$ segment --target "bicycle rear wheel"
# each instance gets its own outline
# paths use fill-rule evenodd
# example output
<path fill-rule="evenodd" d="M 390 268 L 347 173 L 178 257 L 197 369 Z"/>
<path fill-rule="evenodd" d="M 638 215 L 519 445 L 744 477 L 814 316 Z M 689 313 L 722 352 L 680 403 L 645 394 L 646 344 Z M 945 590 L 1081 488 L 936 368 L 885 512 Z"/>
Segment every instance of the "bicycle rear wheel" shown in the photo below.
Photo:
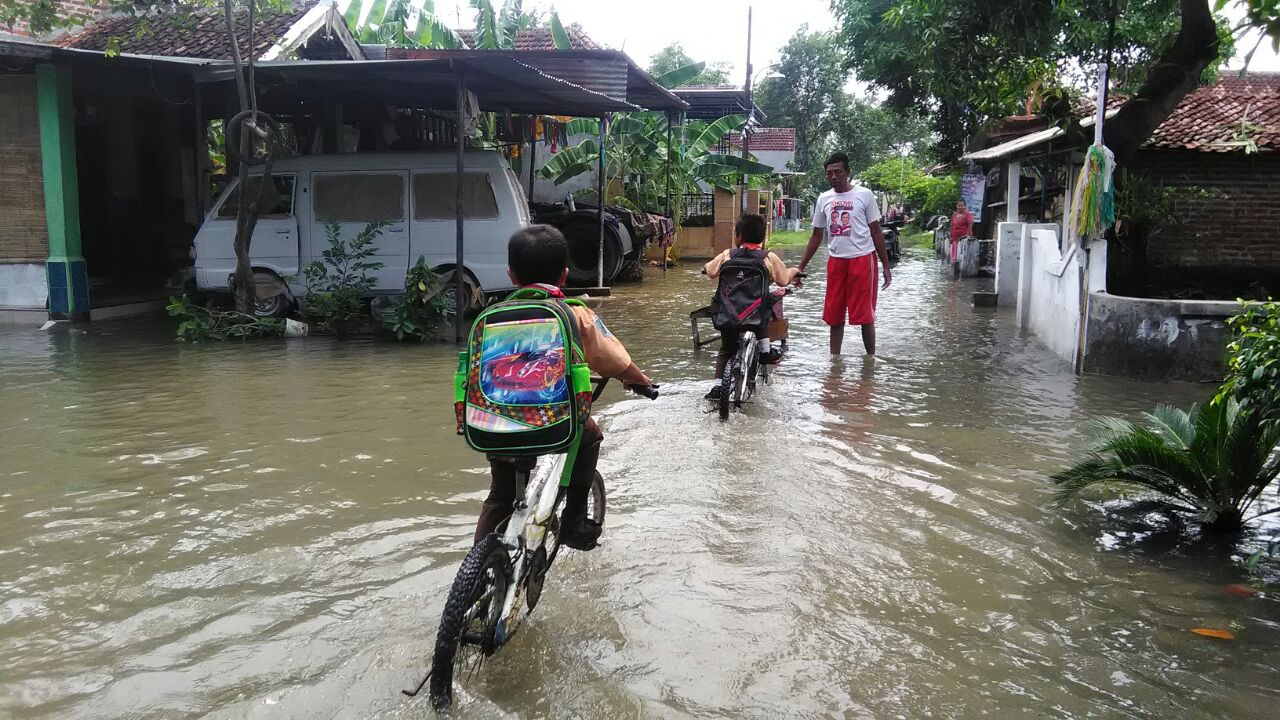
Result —
<path fill-rule="evenodd" d="M 435 711 L 445 711 L 451 706 L 455 668 L 463 674 L 474 673 L 486 657 L 496 652 L 497 644 L 494 636 L 508 589 L 510 562 L 505 549 L 496 535 L 490 535 L 472 548 L 464 560 L 450 590 L 440 622 L 431 668 L 430 699 Z"/>

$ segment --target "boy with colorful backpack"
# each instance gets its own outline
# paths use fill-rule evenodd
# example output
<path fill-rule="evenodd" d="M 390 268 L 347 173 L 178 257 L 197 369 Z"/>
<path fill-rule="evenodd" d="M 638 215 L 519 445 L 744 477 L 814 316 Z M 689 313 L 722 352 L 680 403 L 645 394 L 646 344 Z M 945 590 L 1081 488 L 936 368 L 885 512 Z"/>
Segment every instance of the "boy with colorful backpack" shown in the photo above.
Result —
<path fill-rule="evenodd" d="M 587 502 L 604 434 L 590 416 L 591 373 L 619 379 L 626 386 L 652 386 L 652 382 L 632 361 L 626 350 L 595 313 L 578 300 L 566 299 L 561 289 L 568 277 L 568 245 L 562 234 L 550 225 L 532 225 L 515 232 L 508 244 L 508 274 L 518 289 L 506 301 L 483 312 L 473 328 L 455 387 L 459 430 L 474 448 L 490 454 L 492 484 L 478 519 L 474 539 L 477 543 L 496 530 L 511 514 L 517 489 L 515 466 L 502 457 L 569 451 L 571 461 L 576 451 L 562 511 L 560 543 L 577 550 L 596 548 L 602 527 L 587 516 Z"/>
<path fill-rule="evenodd" d="M 736 331 L 745 328 L 753 329 L 762 347 L 769 345 L 768 322 L 773 316 L 774 304 L 769 296 L 769 280 L 783 287 L 796 281 L 799 269 L 789 267 L 774 253 L 764 249 L 766 226 L 764 217 L 754 214 L 742 215 L 735 226 L 735 248 L 723 252 L 705 265 L 703 271 L 709 278 L 719 280 L 716 295 L 712 302 L 713 324 L 721 333 L 721 341 L 715 368 L 716 383 L 707 395 L 706 399 L 718 399 L 722 391 L 720 381 L 726 364 L 739 350 L 739 336 Z M 762 362 L 777 363 L 778 353 L 771 350 L 761 353 Z"/>

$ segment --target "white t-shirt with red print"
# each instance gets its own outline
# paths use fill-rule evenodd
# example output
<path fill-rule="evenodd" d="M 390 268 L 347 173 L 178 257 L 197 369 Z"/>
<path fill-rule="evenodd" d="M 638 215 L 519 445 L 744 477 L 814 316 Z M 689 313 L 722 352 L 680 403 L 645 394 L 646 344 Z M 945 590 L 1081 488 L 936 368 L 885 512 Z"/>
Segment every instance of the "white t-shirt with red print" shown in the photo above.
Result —
<path fill-rule="evenodd" d="M 848 192 L 838 193 L 833 189 L 822 193 L 816 201 L 812 223 L 814 228 L 822 228 L 826 230 L 829 256 L 837 258 L 853 258 L 876 252 L 870 229 L 871 224 L 880 220 L 881 216 L 874 194 L 866 187 L 854 186 Z"/>

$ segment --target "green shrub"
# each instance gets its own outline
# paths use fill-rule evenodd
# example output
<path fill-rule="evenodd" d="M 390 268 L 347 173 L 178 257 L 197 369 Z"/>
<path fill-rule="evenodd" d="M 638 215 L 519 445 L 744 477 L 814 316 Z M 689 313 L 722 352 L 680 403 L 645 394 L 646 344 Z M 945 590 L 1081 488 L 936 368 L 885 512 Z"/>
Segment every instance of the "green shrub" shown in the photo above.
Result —
<path fill-rule="evenodd" d="M 1280 302 L 1272 300 L 1265 303 L 1244 303 L 1244 311 L 1228 320 L 1232 335 L 1228 348 L 1228 377 L 1219 395 L 1230 395 L 1270 420 L 1280 422 Z"/>
<path fill-rule="evenodd" d="M 221 311 L 194 304 L 184 295 L 179 297 L 171 297 L 166 308 L 170 316 L 180 320 L 176 333 L 179 339 L 193 342 L 234 338 L 242 339 L 259 336 L 283 335 L 284 321 L 272 318 L 261 318 L 233 311 Z"/>
<path fill-rule="evenodd" d="M 331 330 L 341 329 L 364 314 L 365 300 L 376 281 L 369 273 L 382 268 L 384 263 L 371 260 L 376 251 L 374 244 L 387 223 L 372 222 L 348 241 L 341 237 L 340 226 L 335 222 L 326 222 L 325 228 L 329 246 L 322 254 L 322 259 L 308 263 L 301 270 L 308 292 L 302 303 L 303 313 L 319 328 Z"/>
<path fill-rule="evenodd" d="M 395 299 L 390 310 L 382 319 L 383 326 L 398 339 L 424 341 L 435 338 L 437 330 L 443 320 L 450 316 L 443 294 L 444 285 L 440 277 L 426 265 L 425 258 L 420 256 L 417 262 L 406 274 L 404 295 Z"/>

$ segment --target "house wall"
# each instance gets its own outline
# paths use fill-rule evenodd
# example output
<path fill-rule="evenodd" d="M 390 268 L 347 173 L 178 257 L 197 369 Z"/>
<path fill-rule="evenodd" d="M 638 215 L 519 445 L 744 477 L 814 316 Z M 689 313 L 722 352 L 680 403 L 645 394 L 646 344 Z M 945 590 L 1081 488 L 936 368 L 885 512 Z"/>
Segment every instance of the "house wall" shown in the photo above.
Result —
<path fill-rule="evenodd" d="M 0 279 L 0 308 L 44 308 L 48 293 L 45 263 L 49 254 L 47 222 L 45 216 L 43 178 L 36 96 L 35 75 L 0 75 L 0 199 Z"/>
<path fill-rule="evenodd" d="M 795 151 L 760 150 L 762 151 L 750 150 L 751 153 L 757 161 L 770 166 L 776 171 L 781 172 L 785 172 L 790 170 L 789 163 L 793 162 L 795 158 Z"/>
<path fill-rule="evenodd" d="M 1280 152 L 1267 152 L 1254 154 L 1148 150 L 1138 154 L 1134 168 L 1154 181 L 1169 187 L 1198 187 L 1209 191 L 1209 196 L 1188 198 L 1177 202 L 1177 213 L 1182 222 L 1180 227 L 1167 229 L 1148 244 L 1148 260 L 1154 268 L 1219 275 L 1231 274 L 1243 280 L 1242 285 L 1255 281 L 1280 281 L 1280 183 Z"/>

